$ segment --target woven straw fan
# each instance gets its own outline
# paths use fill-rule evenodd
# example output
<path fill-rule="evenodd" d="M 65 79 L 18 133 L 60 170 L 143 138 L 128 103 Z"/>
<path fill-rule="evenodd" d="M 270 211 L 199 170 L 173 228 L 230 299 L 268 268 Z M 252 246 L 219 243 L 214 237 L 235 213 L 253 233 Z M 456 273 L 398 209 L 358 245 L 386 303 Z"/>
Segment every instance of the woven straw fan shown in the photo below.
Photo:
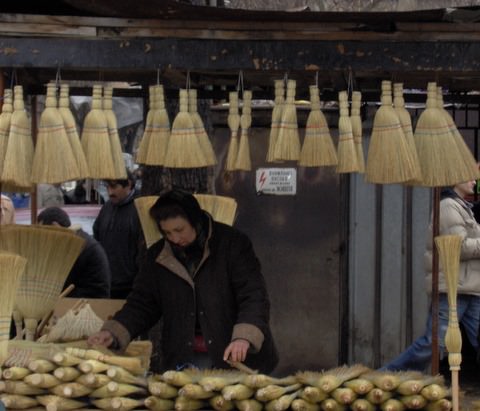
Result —
<path fill-rule="evenodd" d="M 375 113 L 368 153 L 365 175 L 367 182 L 380 184 L 403 183 L 414 180 L 418 175 L 418 164 L 415 163 L 415 158 L 411 148 L 408 146 L 399 117 L 392 105 L 391 81 L 382 81 L 382 88 L 381 105 Z"/>
<path fill-rule="evenodd" d="M 125 161 L 122 150 L 120 139 L 118 132 L 118 125 L 117 118 L 113 110 L 113 88 L 109 86 L 104 87 L 103 105 L 103 109 L 106 117 L 111 150 L 111 154 L 114 164 L 116 179 L 125 179 L 127 178 Z"/>
<path fill-rule="evenodd" d="M 89 171 L 84 152 L 80 142 L 80 138 L 78 133 L 75 119 L 70 109 L 69 90 L 69 85 L 61 85 L 60 92 L 60 96 L 58 104 L 58 110 L 63 120 L 64 127 L 70 143 L 75 160 L 75 163 L 79 172 L 79 179 L 84 179 L 89 177 Z"/>
<path fill-rule="evenodd" d="M 238 101 L 238 92 L 229 92 L 229 114 L 227 120 L 230 131 L 230 138 L 226 160 L 225 165 L 225 171 L 235 171 L 235 166 L 236 160 L 238 153 L 238 130 L 240 126 L 239 104 Z"/>
<path fill-rule="evenodd" d="M 189 107 L 189 111 L 194 127 L 195 133 L 197 137 L 206 160 L 206 166 L 213 166 L 217 163 L 214 151 L 211 142 L 205 129 L 203 121 L 198 111 L 197 90 L 193 89 L 188 89 Z"/>
<path fill-rule="evenodd" d="M 153 89 L 154 97 L 154 106 L 151 123 L 151 128 L 145 160 L 145 164 L 155 166 L 160 166 L 164 164 L 166 152 L 170 138 L 170 122 L 167 111 L 165 107 L 164 90 L 162 85 L 158 85 Z"/>
<path fill-rule="evenodd" d="M 277 139 L 285 101 L 285 83 L 283 79 L 281 80 L 275 80 L 274 83 L 275 91 L 274 106 L 272 110 L 271 123 L 269 138 L 269 144 L 266 159 L 267 162 L 274 162 L 274 151 Z"/>
<path fill-rule="evenodd" d="M 57 107 L 56 86 L 53 82 L 47 85 L 47 92 L 45 102 L 45 107 L 40 117 L 32 167 L 32 182 L 37 184 L 42 183 L 55 184 L 79 179 L 80 175 L 74 155 L 64 125 L 63 119 Z"/>
<path fill-rule="evenodd" d="M 108 127 L 107 119 L 102 107 L 102 87 L 96 84 L 93 88 L 91 109 L 85 118 L 81 135 L 81 142 L 86 158 L 90 173 L 90 177 L 96 179 L 116 179 L 116 171 L 113 159 Z"/>
<path fill-rule="evenodd" d="M 338 133 L 339 133 L 337 150 L 338 154 L 338 162 L 336 170 L 337 173 L 349 173 L 358 171 L 358 164 L 351 122 L 349 115 L 348 102 L 348 95 L 346 91 L 340 91 L 338 95 L 339 101 L 339 110 Z"/>
<path fill-rule="evenodd" d="M 250 149 L 248 137 L 249 131 L 252 121 L 251 111 L 252 97 L 252 92 L 248 90 L 243 91 L 243 96 L 242 113 L 240 117 L 240 128 L 241 132 L 237 156 L 235 163 L 235 170 L 251 171 L 251 164 Z"/>
<path fill-rule="evenodd" d="M 294 160 L 298 160 L 300 156 L 301 146 L 298 128 L 297 115 L 295 103 L 296 84 L 296 80 L 288 80 L 287 85 L 286 98 L 282 113 L 282 116 L 273 155 L 274 161 Z"/>
<path fill-rule="evenodd" d="M 4 89 L 4 101 L 2 107 L 2 111 L 0 115 L 0 176 L 3 169 L 3 165 L 5 157 L 8 142 L 8 138 L 10 130 L 11 118 L 13 109 L 12 100 L 12 89 Z"/>
<path fill-rule="evenodd" d="M 300 156 L 299 165 L 307 167 L 332 166 L 337 164 L 338 162 L 335 146 L 334 146 L 326 119 L 320 108 L 320 100 L 318 87 L 315 85 L 309 86 L 311 107 L 307 120 L 305 130 L 305 136 Z"/>
<path fill-rule="evenodd" d="M 23 93 L 23 86 L 14 86 L 14 105 L 11 120 L 7 148 L 4 161 L 1 180 L 4 185 L 3 189 L 7 191 L 24 191 L 28 190 L 32 187 L 31 176 L 34 149 L 31 130 L 31 123 L 24 106 Z"/>
<path fill-rule="evenodd" d="M 0 279 L 2 282 L 2 287 L 0 287 L 0 367 L 2 366 L 7 356 L 8 350 L 8 342 L 10 334 L 10 327 L 15 298 L 19 284 L 27 263 L 27 260 L 19 255 L 7 252 L 0 252 Z"/>
<path fill-rule="evenodd" d="M 85 241 L 70 230 L 49 226 L 35 226 L 13 225 L 4 227 L 0 235 L 0 243 L 2 249 L 18 254 L 27 259 L 27 264 L 25 272 L 21 280 L 15 299 L 15 306 L 24 318 L 26 330 L 26 337 L 30 340 L 34 339 L 38 321 L 51 311 L 56 303 L 68 274 L 81 251 Z"/>
<path fill-rule="evenodd" d="M 363 174 L 365 171 L 365 163 L 362 140 L 363 131 L 361 115 L 360 113 L 361 107 L 361 92 L 355 90 L 352 94 L 352 101 L 350 117 L 351 122 L 352 126 L 352 131 L 354 139 L 354 143 L 357 156 L 358 172 Z"/>
<path fill-rule="evenodd" d="M 147 113 L 143 134 L 138 147 L 135 157 L 136 162 L 139 164 L 145 164 L 151 132 L 152 132 L 153 117 L 155 108 L 155 88 L 160 86 L 149 85 L 149 109 Z"/>

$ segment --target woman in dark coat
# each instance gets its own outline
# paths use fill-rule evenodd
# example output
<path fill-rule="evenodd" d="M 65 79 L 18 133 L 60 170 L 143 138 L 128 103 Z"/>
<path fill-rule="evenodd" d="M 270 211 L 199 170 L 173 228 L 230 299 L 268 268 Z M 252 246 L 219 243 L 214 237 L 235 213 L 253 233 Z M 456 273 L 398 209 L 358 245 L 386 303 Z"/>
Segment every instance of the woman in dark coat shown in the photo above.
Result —
<path fill-rule="evenodd" d="M 150 214 L 158 223 L 164 238 L 150 248 L 125 305 L 111 320 L 106 322 L 101 331 L 89 338 L 89 343 L 110 346 L 122 351 L 132 339 L 151 328 L 159 319 L 163 319 L 161 347 L 164 361 L 163 369 L 173 369 L 186 363 L 205 368 L 230 368 L 226 360 L 239 361 L 264 373 L 272 372 L 278 361 L 278 357 L 269 326 L 269 301 L 259 262 L 248 237 L 234 228 L 214 221 L 209 214 L 202 210 L 193 195 L 179 190 L 174 190 L 160 197 L 151 209 Z"/>

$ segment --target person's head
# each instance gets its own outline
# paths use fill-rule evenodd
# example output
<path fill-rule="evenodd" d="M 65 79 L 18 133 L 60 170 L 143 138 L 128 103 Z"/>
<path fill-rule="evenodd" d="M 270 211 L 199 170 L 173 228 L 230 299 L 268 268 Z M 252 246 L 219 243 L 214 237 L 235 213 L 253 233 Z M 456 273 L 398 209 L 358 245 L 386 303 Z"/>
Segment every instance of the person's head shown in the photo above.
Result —
<path fill-rule="evenodd" d="M 67 228 L 71 226 L 71 221 L 67 213 L 62 209 L 58 207 L 53 206 L 44 209 L 43 211 L 38 214 L 37 219 L 38 223 L 44 225 L 55 225 Z"/>
<path fill-rule="evenodd" d="M 470 195 L 474 195 L 474 189 L 476 184 L 476 180 L 471 180 L 469 181 L 457 184 L 453 187 L 453 189 L 460 197 L 464 198 Z"/>
<path fill-rule="evenodd" d="M 166 193 L 160 197 L 150 209 L 150 215 L 157 223 L 164 237 L 170 242 L 178 246 L 183 247 L 190 245 L 196 239 L 198 231 L 202 227 L 203 212 L 198 202 L 192 194 L 179 189 L 175 189 Z"/>
<path fill-rule="evenodd" d="M 128 197 L 135 186 L 135 178 L 133 174 L 127 169 L 127 179 L 105 180 L 110 201 L 114 204 L 119 204 Z"/>

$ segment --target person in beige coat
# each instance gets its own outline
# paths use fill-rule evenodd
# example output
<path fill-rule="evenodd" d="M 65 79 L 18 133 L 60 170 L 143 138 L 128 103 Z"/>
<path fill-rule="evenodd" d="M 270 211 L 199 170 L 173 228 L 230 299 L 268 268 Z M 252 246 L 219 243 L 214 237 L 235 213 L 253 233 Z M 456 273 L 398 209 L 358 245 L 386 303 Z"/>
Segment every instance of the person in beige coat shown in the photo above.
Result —
<path fill-rule="evenodd" d="M 480 226 L 475 219 L 472 210 L 472 204 L 467 201 L 466 197 L 473 194 L 476 181 L 470 181 L 455 185 L 454 187 L 442 190 L 439 218 L 439 235 L 458 235 L 462 237 L 462 242 L 457 297 L 457 312 L 459 321 L 464 327 L 467 336 L 475 351 L 479 348 L 477 339 L 480 322 Z M 431 360 L 432 332 L 431 315 L 430 313 L 424 335 L 415 340 L 407 349 L 391 362 L 385 365 L 382 369 L 395 371 L 408 370 L 414 370 L 425 371 Z M 439 349 L 441 356 L 445 351 L 445 335 L 447 330 L 449 309 L 448 304 L 446 278 L 440 268 L 439 277 L 439 312 L 438 331 Z M 427 290 L 431 292 L 432 272 L 432 225 L 430 224 L 427 236 L 426 252 L 424 257 L 426 274 L 426 282 Z"/>

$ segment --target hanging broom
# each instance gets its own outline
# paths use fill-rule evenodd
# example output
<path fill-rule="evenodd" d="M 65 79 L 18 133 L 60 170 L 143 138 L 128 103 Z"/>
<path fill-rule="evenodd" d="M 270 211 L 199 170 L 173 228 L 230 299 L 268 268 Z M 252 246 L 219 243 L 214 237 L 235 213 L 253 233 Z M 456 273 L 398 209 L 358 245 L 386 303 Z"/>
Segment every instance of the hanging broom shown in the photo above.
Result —
<path fill-rule="evenodd" d="M 154 96 L 154 106 L 151 124 L 151 130 L 149 138 L 148 147 L 146 154 L 145 164 L 149 165 L 158 166 L 163 165 L 170 137 L 170 121 L 165 106 L 163 86 L 158 84 L 153 90 Z"/>
<path fill-rule="evenodd" d="M 4 99 L 2 107 L 2 111 L 0 115 L 0 177 L 2 172 L 8 141 L 8 135 L 9 137 L 11 118 L 13 109 L 12 102 L 12 89 L 4 89 Z"/>
<path fill-rule="evenodd" d="M 462 345 L 462 340 L 457 313 L 457 288 L 458 282 L 460 257 L 462 242 L 462 237 L 458 235 L 445 235 L 435 237 L 435 243 L 439 253 L 439 257 L 442 265 L 447 285 L 449 309 L 449 318 L 447 331 L 445 337 L 445 345 L 448 351 L 448 357 L 451 373 L 453 411 L 459 411 L 459 372 L 462 359 L 461 351 Z"/>
<path fill-rule="evenodd" d="M 103 105 L 103 109 L 106 117 L 112 157 L 114 165 L 116 179 L 125 179 L 127 178 L 125 161 L 122 150 L 118 129 L 117 119 L 113 109 L 113 89 L 110 85 L 104 88 Z"/>
<path fill-rule="evenodd" d="M 2 287 L 0 287 L 0 367 L 2 366 L 7 356 L 8 348 L 8 343 L 10 332 L 11 318 L 14 306 L 15 296 L 27 263 L 26 259 L 18 255 L 7 252 L 0 252 L 0 279 L 2 282 Z"/>
<path fill-rule="evenodd" d="M 280 80 L 274 80 L 275 89 L 275 93 L 274 106 L 272 110 L 271 123 L 269 138 L 269 145 L 267 153 L 266 162 L 274 162 L 274 151 L 277 139 L 285 101 L 285 90 L 284 79 Z"/>
<path fill-rule="evenodd" d="M 295 103 L 296 81 L 294 80 L 288 80 L 287 84 L 286 99 L 282 113 L 282 117 L 279 128 L 277 139 L 274 150 L 274 161 L 291 160 L 298 160 L 300 156 L 301 146 L 298 128 L 297 115 Z"/>
<path fill-rule="evenodd" d="M 155 88 L 160 86 L 158 85 L 154 86 L 152 84 L 149 88 L 149 109 L 147 113 L 145 125 L 143 134 L 138 147 L 136 154 L 136 162 L 140 164 L 145 164 L 152 128 L 153 117 L 155 108 L 155 97 Z"/>
<path fill-rule="evenodd" d="M 108 129 L 108 125 L 106 116 L 102 108 L 102 87 L 96 84 L 93 88 L 91 109 L 85 118 L 81 135 L 81 142 L 86 158 L 91 178 L 96 179 L 116 179 L 116 171 L 112 155 L 112 151 Z"/>
<path fill-rule="evenodd" d="M 339 110 L 338 133 L 339 133 L 337 150 L 338 152 L 338 164 L 336 170 L 337 173 L 349 173 L 358 171 L 358 161 L 354 141 L 351 121 L 349 116 L 348 103 L 348 96 L 346 91 L 340 91 L 338 96 L 339 98 Z"/>
<path fill-rule="evenodd" d="M 31 176 L 34 148 L 32 138 L 30 120 L 25 110 L 23 96 L 23 86 L 14 86 L 14 108 L 11 119 L 10 129 L 1 180 L 5 184 L 4 189 L 8 191 L 29 191 L 32 185 Z"/>
<path fill-rule="evenodd" d="M 69 140 L 79 173 L 79 179 L 84 179 L 89 177 L 89 171 L 85 156 L 80 142 L 80 138 L 78 133 L 74 116 L 70 109 L 69 90 L 69 86 L 65 84 L 61 85 L 59 102 L 58 106 L 58 110 L 63 120 L 64 127 Z"/>
<path fill-rule="evenodd" d="M 438 108 L 437 97 L 437 86 L 435 82 L 429 82 L 427 88 L 427 101 L 425 110 L 420 114 L 415 128 L 414 137 L 421 168 L 422 179 L 421 185 L 432 187 L 452 186 L 458 183 L 472 180 L 478 178 L 478 170 L 472 170 L 470 166 L 465 166 L 465 159 L 459 151 L 458 146 L 444 117 Z"/>
<path fill-rule="evenodd" d="M 225 166 L 225 171 L 235 171 L 235 166 L 236 160 L 238 153 L 238 138 L 237 136 L 240 125 L 240 119 L 238 101 L 238 92 L 229 92 L 229 113 L 227 121 L 230 131 L 230 139 Z"/>
<path fill-rule="evenodd" d="M 56 86 L 53 82 L 47 85 L 47 92 L 45 102 L 45 108 L 41 114 L 38 127 L 37 141 L 35 147 L 32 168 L 32 182 L 37 184 L 41 183 L 56 184 L 79 179 L 80 175 L 70 142 L 66 133 L 62 117 L 57 108 Z"/>
<path fill-rule="evenodd" d="M 173 122 L 172 127 L 171 134 L 167 148 L 164 166 L 172 168 L 197 168 L 206 166 L 207 162 L 195 133 L 192 119 L 188 111 L 188 91 L 182 88 L 179 93 L 179 111 Z"/>
<path fill-rule="evenodd" d="M 336 151 L 330 133 L 327 121 L 320 108 L 320 104 L 319 91 L 317 85 L 313 85 L 309 87 L 310 95 L 311 109 L 306 122 L 305 136 L 300 156 L 299 165 L 307 167 L 330 166 L 336 165 L 338 162 Z"/>
<path fill-rule="evenodd" d="M 252 92 L 246 89 L 243 93 L 243 98 L 242 113 L 240 117 L 240 124 L 241 134 L 238 149 L 237 157 L 235 163 L 235 170 L 251 171 L 251 163 L 249 142 L 248 137 L 249 129 L 251 125 L 252 120 L 251 113 L 251 108 Z"/>
<path fill-rule="evenodd" d="M 189 111 L 193 122 L 194 128 L 196 134 L 202 150 L 205 156 L 207 166 L 213 166 L 217 163 L 214 151 L 211 143 L 209 138 L 207 134 L 202 120 L 198 112 L 197 103 L 197 90 L 193 89 L 188 89 L 189 105 Z"/>
<path fill-rule="evenodd" d="M 15 305 L 24 318 L 26 330 L 26 338 L 30 340 L 34 339 L 38 322 L 55 307 L 66 278 L 83 247 L 84 240 L 70 230 L 51 226 L 35 226 L 13 225 L 5 227 L 2 231 L 0 240 L 2 249 L 18 254 L 27 259 L 27 263 L 24 275 L 22 277 L 15 299 Z"/>
<path fill-rule="evenodd" d="M 450 114 L 444 107 L 442 88 L 437 86 L 437 98 L 438 108 L 443 115 L 452 134 L 463 161 L 465 168 L 473 170 L 476 179 L 480 177 L 478 166 L 476 161 L 473 156 L 471 151 L 465 142 L 463 138 L 455 124 L 454 120 Z"/>
<path fill-rule="evenodd" d="M 352 93 L 352 102 L 350 119 L 351 121 L 355 148 L 357 156 L 358 172 L 363 174 L 365 171 L 365 164 L 363 148 L 362 141 L 362 136 L 363 132 L 361 114 L 360 116 L 361 102 L 361 92 L 357 91 Z"/>
<path fill-rule="evenodd" d="M 379 184 L 402 183 L 414 180 L 418 175 L 418 164 L 415 163 L 415 158 L 411 148 L 407 144 L 403 129 L 398 116 L 392 105 L 391 86 L 391 81 L 382 81 L 382 88 L 381 105 L 375 114 L 368 153 L 366 168 L 366 181 Z"/>

